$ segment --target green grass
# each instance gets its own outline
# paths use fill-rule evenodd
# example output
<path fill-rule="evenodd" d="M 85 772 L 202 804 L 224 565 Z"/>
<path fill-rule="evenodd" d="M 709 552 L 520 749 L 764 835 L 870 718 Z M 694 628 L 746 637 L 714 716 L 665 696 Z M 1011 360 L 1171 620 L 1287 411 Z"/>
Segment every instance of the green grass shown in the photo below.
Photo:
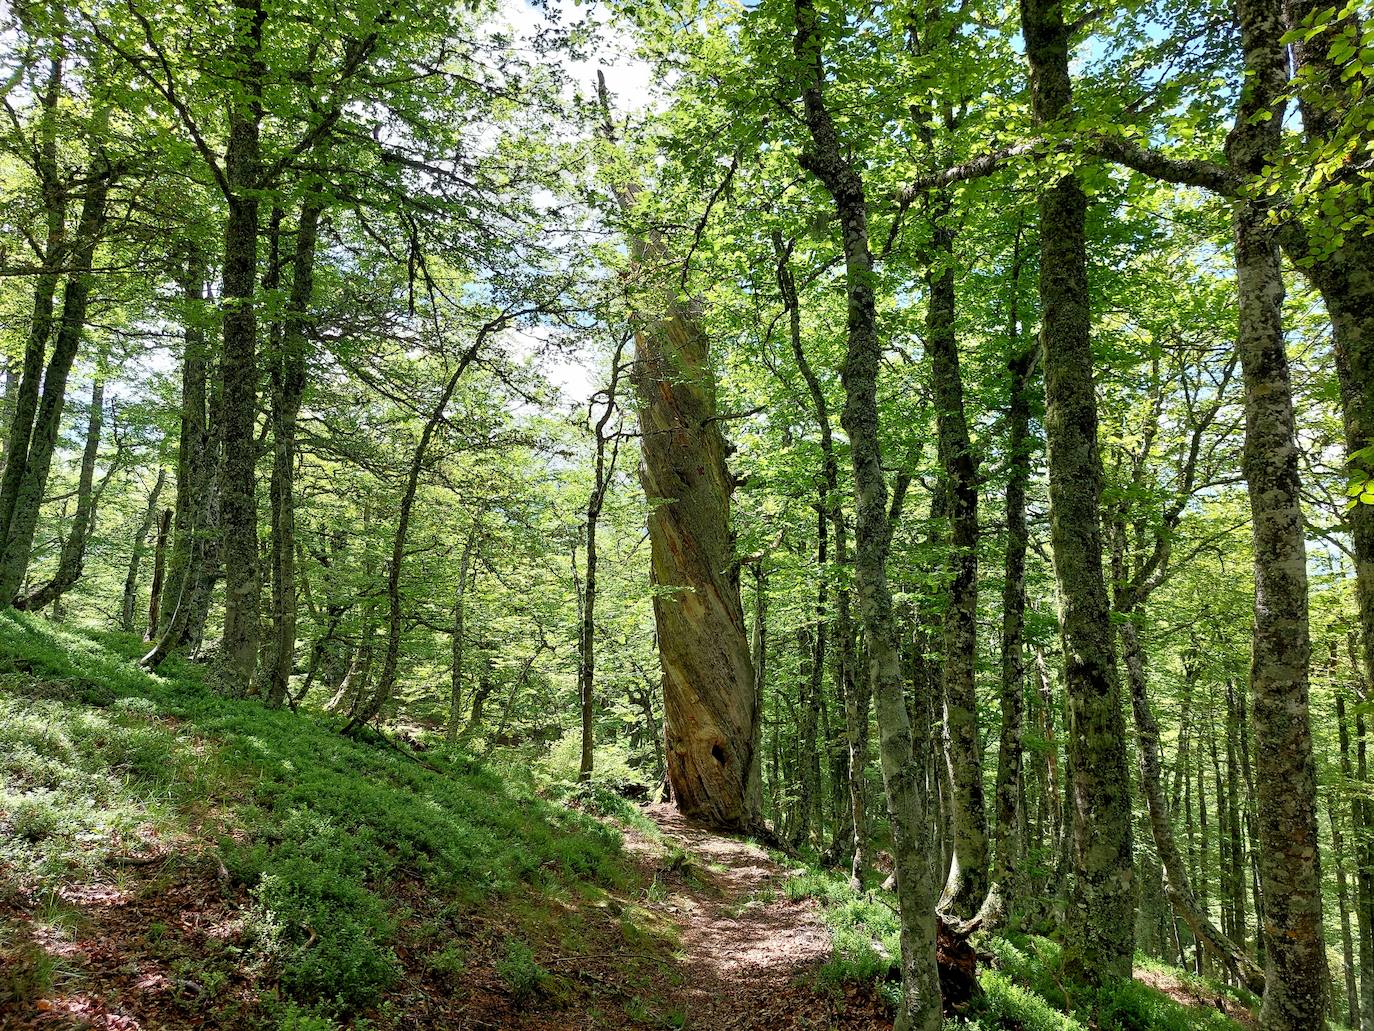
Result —
<path fill-rule="evenodd" d="M 37 618 L 0 612 L 0 888 L 4 902 L 50 920 L 73 918 L 60 899 L 64 885 L 121 876 L 120 857 L 169 852 L 173 862 L 210 861 L 251 894 L 246 963 L 268 973 L 298 1009 L 281 1011 L 302 1028 L 318 1013 L 341 1018 L 373 1005 L 401 974 L 395 947 L 411 915 L 403 886 L 419 884 L 455 915 L 515 894 L 539 896 L 575 882 L 621 883 L 618 834 L 594 818 L 537 797 L 531 784 L 489 771 L 461 752 L 432 751 L 420 763 L 398 751 L 343 739 L 327 721 L 220 697 L 203 686 L 199 668 L 172 660 L 157 677 L 135 666 L 142 643 L 122 635 L 66 633 Z M 49 977 L 37 959 L 0 984 L 0 994 L 34 997 Z M 439 963 L 458 967 L 453 955 Z"/>
<path fill-rule="evenodd" d="M 977 941 L 980 949 L 995 956 L 990 968 L 980 966 L 979 981 L 983 992 L 964 1017 L 947 1020 L 948 1031 L 1240 1031 L 1240 1025 L 1211 1006 L 1187 1006 L 1139 981 L 1121 981 L 1096 989 L 1067 983 L 1062 973 L 1060 947 L 1047 937 L 987 934 Z M 894 991 L 899 949 L 899 924 L 890 899 L 880 891 L 853 891 L 844 875 L 813 869 L 790 877 L 783 888 L 788 898 L 817 900 L 832 931 L 833 957 L 821 970 L 821 985 L 834 989 L 853 983 L 871 983 L 895 1002 Z M 1161 964 L 1142 963 L 1211 998 L 1226 993 L 1248 1005 L 1253 999 Z"/>

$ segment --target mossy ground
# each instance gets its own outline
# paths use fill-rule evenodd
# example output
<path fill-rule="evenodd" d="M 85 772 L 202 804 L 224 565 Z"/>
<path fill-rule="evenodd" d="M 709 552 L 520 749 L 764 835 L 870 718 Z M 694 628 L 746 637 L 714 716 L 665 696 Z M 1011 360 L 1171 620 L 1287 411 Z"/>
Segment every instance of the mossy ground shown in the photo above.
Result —
<path fill-rule="evenodd" d="M 852 890 L 843 876 L 811 868 L 727 899 L 705 891 L 734 872 L 694 853 L 605 785 L 536 784 L 518 769 L 495 768 L 437 744 L 421 752 L 345 738 L 327 716 L 270 711 L 255 701 L 226 699 L 204 687 L 201 668 L 175 660 L 154 676 L 136 667 L 142 643 L 127 636 L 67 631 L 38 618 L 0 613 L 0 1025 L 21 1027 L 53 1016 L 72 1025 L 279 1028 L 313 1031 L 335 1027 L 690 1027 L 684 920 L 677 896 L 700 896 L 725 928 L 759 908 L 820 907 L 831 936 L 831 956 L 800 975 L 832 1003 L 820 1008 L 788 990 L 799 1012 L 842 1014 L 847 1026 L 879 1026 L 897 955 L 897 919 L 885 895 Z M 966 1031 L 1238 1031 L 1248 1002 L 1220 987 L 1141 959 L 1138 979 L 1091 992 L 1063 982 L 1055 943 L 1042 937 L 983 937 L 982 997 L 949 1027 Z M 621 828 L 655 856 L 647 866 L 622 852 Z"/>
<path fill-rule="evenodd" d="M 597 900 L 634 887 L 614 829 L 590 814 L 540 796 L 530 781 L 485 767 L 458 750 L 430 749 L 419 755 L 346 738 L 326 719 L 221 697 L 203 687 L 200 668 L 173 660 L 155 677 L 135 666 L 143 645 L 128 636 L 66 632 L 38 618 L 0 613 L 0 951 L 0 1014 L 65 1012 L 75 1020 L 139 1005 L 155 1025 L 195 1014 L 229 1026 L 390 1025 L 414 1016 L 422 995 L 447 1002 L 457 984 L 490 989 L 494 1005 L 578 998 L 584 986 L 535 960 L 578 910 L 597 914 Z M 633 930 L 636 954 L 670 951 Z M 102 956 L 100 941 L 118 941 L 119 956 Z"/>
<path fill-rule="evenodd" d="M 976 938 L 982 993 L 961 1016 L 947 1018 L 947 1031 L 1242 1031 L 1253 1024 L 1249 1013 L 1258 1001 L 1243 993 L 1137 955 L 1137 978 L 1094 989 L 1069 983 L 1063 976 L 1059 945 L 1045 936 L 986 934 Z M 833 934 L 834 956 L 818 973 L 822 986 L 832 992 L 873 985 L 895 1000 L 895 972 L 899 946 L 899 925 L 889 900 L 879 892 L 853 890 L 844 876 L 810 868 L 791 877 L 784 889 L 789 898 L 813 898 L 821 905 Z"/>

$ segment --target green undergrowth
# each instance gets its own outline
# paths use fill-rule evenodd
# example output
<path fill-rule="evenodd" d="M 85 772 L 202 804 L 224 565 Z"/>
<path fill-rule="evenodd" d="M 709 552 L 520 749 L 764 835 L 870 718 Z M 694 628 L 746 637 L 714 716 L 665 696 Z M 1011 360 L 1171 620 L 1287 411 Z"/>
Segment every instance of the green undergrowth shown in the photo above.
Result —
<path fill-rule="evenodd" d="M 946 1020 L 947 1031 L 1240 1031 L 1241 1025 L 1209 1004 L 1187 1005 L 1170 994 L 1211 1000 L 1226 994 L 1249 1006 L 1254 999 L 1170 967 L 1138 957 L 1136 969 L 1158 975 L 1153 979 L 1179 987 L 1179 992 L 1167 993 L 1138 980 L 1125 980 L 1095 989 L 1065 981 L 1058 944 L 1042 936 L 984 935 L 974 940 L 979 953 L 992 955 L 991 963 L 979 962 L 979 980 L 983 992 L 963 1016 Z M 833 956 L 820 972 L 821 987 L 837 991 L 847 984 L 872 983 L 895 1004 L 900 930 L 892 897 L 880 891 L 854 891 L 845 876 L 811 868 L 788 879 L 783 890 L 791 900 L 816 899 L 832 932 Z"/>
<path fill-rule="evenodd" d="M 200 669 L 173 659 L 155 676 L 136 667 L 142 643 L 124 635 L 67 633 L 38 618 L 3 612 L 0 616 L 0 910 L 30 914 L 37 924 L 80 923 L 82 907 L 69 901 L 70 886 L 99 881 L 127 882 L 133 864 L 150 855 L 166 856 L 159 875 L 179 864 L 200 864 L 251 900 L 240 950 L 223 961 L 253 968 L 272 989 L 286 1027 L 324 1018 L 344 1020 L 374 1004 L 403 974 L 397 950 L 409 927 L 438 918 L 460 928 L 465 914 L 514 895 L 524 899 L 558 896 L 570 886 L 623 884 L 618 834 L 592 815 L 538 796 L 531 782 L 487 769 L 463 753 L 434 750 L 419 756 L 343 738 L 328 721 L 218 696 L 202 685 Z M 12 926 L 0 940 L 0 961 L 28 951 L 0 980 L 0 1008 L 35 1000 L 63 974 L 59 961 L 19 941 Z M 461 971 L 462 959 L 436 932 L 434 965 Z M 513 960 L 512 978 L 528 989 Z"/>

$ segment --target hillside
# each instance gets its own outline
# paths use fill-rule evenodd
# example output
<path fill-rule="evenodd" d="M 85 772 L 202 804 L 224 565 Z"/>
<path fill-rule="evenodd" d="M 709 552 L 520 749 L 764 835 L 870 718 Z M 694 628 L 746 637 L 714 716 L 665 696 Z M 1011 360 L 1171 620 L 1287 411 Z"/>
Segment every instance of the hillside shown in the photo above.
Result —
<path fill-rule="evenodd" d="M 880 894 L 857 895 L 836 877 L 743 842 L 690 827 L 668 807 L 635 808 L 604 789 L 545 786 L 479 765 L 460 752 L 347 740 L 323 720 L 217 696 L 200 685 L 200 669 L 178 663 L 156 678 L 134 667 L 137 640 L 63 632 L 34 617 L 0 615 L 0 916 L 3 920 L 0 1026 L 23 1027 L 324 1029 L 332 1027 L 563 1028 L 881 1028 L 891 1026 L 887 994 L 897 923 Z M 1053 1008 L 1065 999 L 1053 971 L 1054 946 L 1042 939 L 982 941 L 984 997 L 969 1011 L 973 1027 L 1071 1030 L 1087 1026 Z M 1104 1028 L 1236 1028 L 1217 1011 L 1219 991 L 1151 968 L 1142 975 L 1164 991 L 1134 983 L 1092 1003 Z"/>

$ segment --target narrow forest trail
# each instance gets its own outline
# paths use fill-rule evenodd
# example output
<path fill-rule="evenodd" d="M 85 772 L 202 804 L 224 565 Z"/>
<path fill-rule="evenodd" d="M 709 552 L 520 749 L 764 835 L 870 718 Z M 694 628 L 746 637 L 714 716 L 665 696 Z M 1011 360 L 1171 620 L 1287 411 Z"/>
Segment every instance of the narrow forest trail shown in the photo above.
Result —
<path fill-rule="evenodd" d="M 656 804 L 644 809 L 661 834 L 661 841 L 633 829 L 624 829 L 625 849 L 645 870 L 657 887 L 648 903 L 679 928 L 681 985 L 676 989 L 675 1008 L 686 1018 L 683 1027 L 697 1031 L 748 1031 L 752 1029 L 890 1028 L 892 1023 L 878 1014 L 874 1006 L 857 1005 L 853 999 L 838 999 L 818 990 L 814 979 L 831 955 L 831 936 L 814 901 L 788 899 L 784 889 L 789 874 L 760 846 L 691 824 L 670 804 Z"/>

